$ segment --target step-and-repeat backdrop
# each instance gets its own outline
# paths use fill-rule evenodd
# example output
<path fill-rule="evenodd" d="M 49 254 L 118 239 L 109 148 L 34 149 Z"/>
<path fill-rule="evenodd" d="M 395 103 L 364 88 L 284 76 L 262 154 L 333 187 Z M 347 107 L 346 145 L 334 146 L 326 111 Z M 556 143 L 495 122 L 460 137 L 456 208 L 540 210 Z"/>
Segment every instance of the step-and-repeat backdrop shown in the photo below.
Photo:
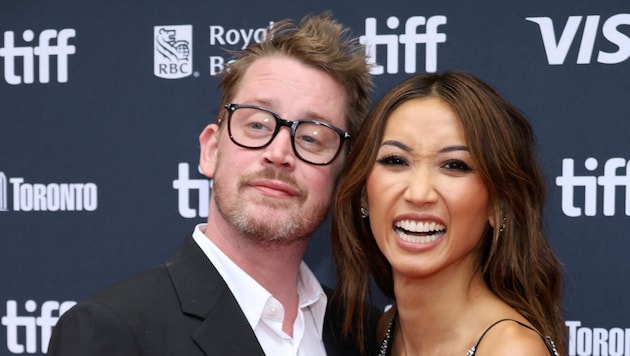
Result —
<path fill-rule="evenodd" d="M 217 74 L 231 57 L 225 50 L 240 48 L 260 39 L 269 24 L 283 18 L 299 19 L 306 14 L 331 10 L 370 50 L 377 96 L 412 73 L 456 68 L 470 71 L 492 85 L 531 120 L 537 136 L 539 153 L 548 185 L 546 228 L 552 244 L 563 264 L 566 283 L 564 303 L 570 355 L 630 355 L 630 77 L 630 3 L 626 0 L 432 1 L 322 0 L 309 3 L 281 0 L 272 3 L 240 0 L 224 1 L 1 0 L 0 15 L 0 355 L 44 354 L 57 317 L 80 299 L 106 285 L 164 261 L 207 214 L 210 184 L 198 171 L 198 134 L 218 111 Z M 313 239 L 306 260 L 324 284 L 335 284 L 325 223 Z M 387 303 L 377 292 L 376 303 Z"/>

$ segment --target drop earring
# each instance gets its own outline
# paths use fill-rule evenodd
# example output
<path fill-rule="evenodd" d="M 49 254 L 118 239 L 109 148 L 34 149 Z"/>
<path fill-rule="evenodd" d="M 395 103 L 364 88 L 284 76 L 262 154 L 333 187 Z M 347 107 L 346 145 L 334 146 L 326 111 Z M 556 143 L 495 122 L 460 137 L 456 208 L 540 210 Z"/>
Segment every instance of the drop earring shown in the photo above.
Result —
<path fill-rule="evenodd" d="M 499 234 L 503 233 L 505 231 L 507 219 L 507 216 L 504 216 L 502 220 L 502 223 L 499 230 Z"/>
<path fill-rule="evenodd" d="M 362 206 L 360 209 L 361 217 L 364 219 L 368 217 L 369 216 L 367 208 Z"/>

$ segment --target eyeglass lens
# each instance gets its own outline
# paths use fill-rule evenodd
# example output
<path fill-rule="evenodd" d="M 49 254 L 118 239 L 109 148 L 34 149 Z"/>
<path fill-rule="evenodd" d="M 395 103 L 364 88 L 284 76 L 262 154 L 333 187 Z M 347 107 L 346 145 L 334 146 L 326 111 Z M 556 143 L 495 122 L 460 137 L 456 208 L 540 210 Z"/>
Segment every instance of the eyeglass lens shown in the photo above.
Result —
<path fill-rule="evenodd" d="M 292 135 L 292 142 L 294 150 L 298 157 L 311 163 L 320 164 L 327 163 L 335 157 L 341 143 L 341 138 L 338 132 L 322 123 L 306 121 L 292 124 L 295 131 Z M 243 146 L 251 148 L 260 148 L 269 144 L 278 132 L 280 123 L 271 113 L 258 108 L 238 107 L 231 112 L 230 131 L 233 140 Z"/>

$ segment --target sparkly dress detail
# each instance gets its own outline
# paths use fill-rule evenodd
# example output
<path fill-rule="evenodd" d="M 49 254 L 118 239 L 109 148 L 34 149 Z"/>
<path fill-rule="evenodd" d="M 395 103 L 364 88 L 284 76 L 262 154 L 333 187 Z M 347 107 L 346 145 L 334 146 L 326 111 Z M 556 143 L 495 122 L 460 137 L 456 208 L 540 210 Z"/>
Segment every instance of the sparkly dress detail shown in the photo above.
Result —
<path fill-rule="evenodd" d="M 559 355 L 554 342 L 549 336 L 544 336 L 534 328 L 515 320 L 511 319 L 502 319 L 495 322 L 486 329 L 482 334 L 475 345 L 466 353 L 466 356 L 474 356 L 477 348 L 484 336 L 491 328 L 500 323 L 506 321 L 512 321 L 539 334 L 546 346 L 551 356 L 559 356 Z M 396 319 L 396 314 L 389 322 L 384 338 L 380 346 L 378 356 L 391 356 L 391 348 L 393 344 L 393 337 L 394 327 Z"/>

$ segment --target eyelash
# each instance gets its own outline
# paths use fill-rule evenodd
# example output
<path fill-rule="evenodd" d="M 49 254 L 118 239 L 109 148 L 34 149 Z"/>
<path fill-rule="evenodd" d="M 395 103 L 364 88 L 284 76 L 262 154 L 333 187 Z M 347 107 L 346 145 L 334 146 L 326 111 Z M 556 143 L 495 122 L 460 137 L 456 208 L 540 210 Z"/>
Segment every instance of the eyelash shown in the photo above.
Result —
<path fill-rule="evenodd" d="M 385 166 L 398 166 L 403 165 L 408 166 L 408 165 L 407 161 L 403 158 L 399 156 L 395 155 L 387 155 L 377 159 L 377 163 L 378 163 Z"/>
<path fill-rule="evenodd" d="M 446 162 L 441 166 L 450 170 L 454 170 L 462 172 L 470 172 L 474 170 L 469 166 L 469 165 L 462 161 L 453 159 Z M 458 167 L 453 167 L 451 166 L 457 166 Z M 452 167 L 450 168 L 448 167 L 450 166 Z"/>
<path fill-rule="evenodd" d="M 450 171 L 455 171 L 467 173 L 473 171 L 473 168 L 464 162 L 456 159 L 452 159 L 445 162 L 441 165 L 441 168 L 444 168 Z M 377 159 L 376 163 L 386 166 L 409 166 L 408 162 L 403 158 L 399 156 L 395 155 L 389 155 Z"/>

